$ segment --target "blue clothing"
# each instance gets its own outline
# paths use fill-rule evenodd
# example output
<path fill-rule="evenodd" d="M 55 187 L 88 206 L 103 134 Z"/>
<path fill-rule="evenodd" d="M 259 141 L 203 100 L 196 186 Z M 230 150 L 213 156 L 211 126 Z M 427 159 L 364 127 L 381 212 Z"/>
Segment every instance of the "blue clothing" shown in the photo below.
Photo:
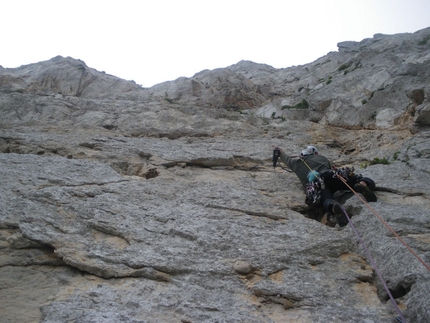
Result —
<path fill-rule="evenodd" d="M 319 155 L 306 155 L 303 159 L 299 158 L 292 158 L 283 152 L 282 151 L 280 158 L 285 165 L 295 173 L 301 182 L 304 188 L 308 182 L 308 176 L 311 171 L 316 171 L 321 174 L 327 171 L 333 169 L 329 161 L 326 157 Z"/>
<path fill-rule="evenodd" d="M 321 195 L 320 202 L 326 212 L 333 215 L 332 206 L 335 202 L 334 193 L 340 190 L 349 190 L 349 188 L 345 185 L 343 181 L 336 177 L 333 177 L 332 167 L 329 161 L 326 157 L 316 154 L 308 155 L 303 157 L 303 159 L 299 158 L 292 158 L 283 152 L 282 151 L 280 158 L 284 164 L 296 174 L 305 189 L 310 174 L 314 171 L 318 172 L 323 180 L 325 187 L 321 189 Z M 355 184 L 361 181 L 365 181 L 370 189 L 375 189 L 375 184 L 373 180 L 356 174 L 348 175 L 347 183 L 353 188 Z"/>

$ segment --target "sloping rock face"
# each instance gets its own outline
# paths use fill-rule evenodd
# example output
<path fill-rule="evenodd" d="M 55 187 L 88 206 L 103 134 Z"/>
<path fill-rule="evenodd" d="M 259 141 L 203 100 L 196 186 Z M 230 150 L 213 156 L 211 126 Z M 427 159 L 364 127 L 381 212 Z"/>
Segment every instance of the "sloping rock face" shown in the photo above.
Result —
<path fill-rule="evenodd" d="M 0 290 L 2 322 L 394 322 L 396 316 L 403 316 L 407 322 L 430 322 L 430 201 L 430 112 L 430 28 L 412 34 L 378 35 L 360 42 L 339 43 L 339 52 L 330 53 L 310 64 L 282 69 L 243 61 L 226 68 L 209 71 L 146 88 L 90 68 L 83 61 L 60 57 L 14 69 L 0 68 Z M 365 205 L 359 197 L 345 192 L 337 196 L 353 219 L 342 231 L 306 205 L 300 183 L 294 174 L 272 166 L 272 145 L 278 145 L 295 156 L 306 144 L 313 144 L 336 165 L 348 165 L 377 182 L 378 202 Z M 380 272 L 401 313 L 394 307 L 377 273 Z M 383 219 L 396 234 L 389 230 L 379 219 Z"/>

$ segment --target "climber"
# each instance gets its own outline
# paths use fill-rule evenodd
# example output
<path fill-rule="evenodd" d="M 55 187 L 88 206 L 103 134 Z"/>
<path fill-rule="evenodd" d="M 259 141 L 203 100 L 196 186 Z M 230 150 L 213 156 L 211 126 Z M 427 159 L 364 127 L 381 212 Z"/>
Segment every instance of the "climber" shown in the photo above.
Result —
<path fill-rule="evenodd" d="M 316 207 L 322 206 L 327 213 L 335 216 L 340 227 L 347 226 L 348 221 L 339 203 L 335 200 L 334 195 L 336 191 L 349 189 L 342 180 L 338 178 L 338 175 L 342 176 L 346 181 L 350 187 L 353 187 L 355 191 L 361 193 L 368 202 L 376 202 L 377 198 L 373 191 L 375 184 L 373 180 L 354 173 L 354 169 L 349 167 L 333 168 L 331 164 L 327 158 L 318 154 L 317 148 L 313 146 L 307 146 L 301 153 L 299 158 L 289 157 L 280 147 L 273 147 L 280 152 L 280 158 L 284 164 L 296 174 L 305 189 L 307 204 Z"/>

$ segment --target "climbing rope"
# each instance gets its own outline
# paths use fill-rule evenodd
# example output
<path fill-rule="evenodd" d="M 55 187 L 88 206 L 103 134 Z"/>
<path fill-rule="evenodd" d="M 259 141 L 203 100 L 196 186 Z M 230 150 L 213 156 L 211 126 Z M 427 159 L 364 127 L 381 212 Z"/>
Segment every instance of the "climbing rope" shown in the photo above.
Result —
<path fill-rule="evenodd" d="M 299 159 L 305 164 L 310 171 L 309 175 L 310 174 L 312 174 L 312 175 L 320 184 L 322 189 L 323 188 L 325 187 L 324 181 L 321 178 L 318 172 L 314 170 L 308 165 L 304 159 L 304 158 Z"/>
<path fill-rule="evenodd" d="M 401 323 L 406 323 L 405 319 L 402 312 L 397 304 L 380 272 L 367 247 L 361 237 L 358 233 L 349 216 L 345 210 L 341 207 L 342 211 L 346 217 L 353 231 L 357 237 L 365 252 L 373 268 L 378 276 L 392 303 L 399 316 L 395 318 Z M 338 174 L 336 174 L 339 179 L 372 211 L 375 215 L 394 235 L 428 270 L 430 270 L 430 266 L 424 262 L 424 260 L 416 254 L 414 250 L 400 237 L 372 207 L 351 187 L 343 177 Z M 320 175 L 311 169 L 304 159 L 301 159 L 310 171 L 310 172 L 315 173 L 319 180 L 321 180 L 318 175 Z"/>
<path fill-rule="evenodd" d="M 338 174 L 336 174 L 337 177 L 363 202 L 372 212 L 388 229 L 418 260 L 419 261 L 430 271 L 430 267 L 412 248 L 396 233 L 380 215 L 356 192 L 347 182 L 343 177 Z M 304 159 L 301 159 L 307 167 L 311 172 L 315 172 L 315 171 L 311 169 Z"/>
<path fill-rule="evenodd" d="M 351 227 L 365 251 L 366 254 L 373 268 L 378 276 L 392 303 L 399 316 L 400 322 L 402 323 L 406 323 L 405 319 L 402 312 L 397 304 L 380 272 L 367 247 L 361 237 L 358 233 L 349 216 L 342 206 L 342 211 L 346 217 Z M 363 201 L 382 222 L 386 224 L 386 225 L 390 230 L 392 232 L 406 245 L 408 249 L 420 259 L 418 255 L 397 235 L 375 211 L 371 208 L 369 204 L 365 201 L 349 186 L 344 178 L 338 174 L 336 174 L 339 179 L 343 181 L 343 183 L 347 185 L 347 187 Z M 302 159 L 304 163 L 311 172 L 316 172 L 311 169 L 309 165 Z M 426 267 L 428 266 L 422 261 Z M 320 181 L 322 179 L 318 178 Z"/>
<path fill-rule="evenodd" d="M 342 206 L 342 211 L 348 220 L 350 226 L 354 232 L 358 239 L 360 243 L 363 247 L 368 258 L 373 268 L 378 276 L 386 291 L 389 297 L 401 320 L 400 322 L 402 323 L 406 323 L 406 321 L 404 317 L 402 312 L 397 304 L 379 270 L 364 242 L 356 230 L 354 225 L 352 221 L 346 211 L 345 211 Z"/>
<path fill-rule="evenodd" d="M 337 176 L 338 178 L 343 181 L 344 184 L 362 201 L 372 212 L 388 229 L 414 256 L 430 271 L 430 266 L 427 264 L 425 262 L 400 236 L 396 233 L 380 215 L 351 187 L 342 176 L 338 175 Z"/>

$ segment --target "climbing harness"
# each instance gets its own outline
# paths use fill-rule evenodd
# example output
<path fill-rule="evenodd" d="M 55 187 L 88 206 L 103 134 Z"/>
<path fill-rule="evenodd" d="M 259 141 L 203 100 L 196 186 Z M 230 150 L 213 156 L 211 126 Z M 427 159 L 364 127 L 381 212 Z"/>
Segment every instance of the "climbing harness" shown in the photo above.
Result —
<path fill-rule="evenodd" d="M 384 225 L 421 263 L 430 271 L 430 266 L 409 246 L 386 222 L 357 192 L 347 183 L 348 177 L 354 175 L 354 168 L 344 167 L 339 168 L 333 167 L 333 173 L 334 171 L 333 177 L 336 177 L 342 181 L 350 191 L 354 193 L 370 210 Z M 303 158 L 300 158 L 310 171 L 310 173 L 314 174 L 316 178 L 313 182 L 317 181 L 318 183 L 311 184 L 309 189 L 310 195 L 310 201 L 318 201 L 318 189 L 324 189 L 324 182 L 319 174 L 309 166 Z"/>
<path fill-rule="evenodd" d="M 407 323 L 402 312 L 397 304 L 380 272 L 367 247 L 355 228 L 349 216 L 342 206 L 341 208 L 342 212 L 345 216 L 363 248 L 373 268 L 378 276 L 398 315 L 397 319 L 399 323 Z M 306 204 L 314 206 L 319 206 L 321 197 L 321 188 L 323 187 L 324 183 L 319 173 L 311 169 L 303 158 L 301 159 L 311 172 L 308 175 L 308 182 L 305 189 L 306 193 Z M 353 192 L 358 195 L 347 183 L 348 179 L 349 178 L 354 175 L 354 168 L 344 167 L 339 168 L 333 167 L 333 170 L 324 173 L 325 176 L 331 176 L 339 179 Z"/>
<path fill-rule="evenodd" d="M 382 218 L 351 186 L 347 183 L 349 178 L 354 175 L 354 168 L 344 167 L 338 168 L 334 167 L 331 171 L 333 178 L 337 178 L 343 182 L 349 190 L 355 194 L 389 230 L 428 270 L 430 270 L 430 266 L 420 257 L 416 253 Z M 302 156 L 301 159 L 310 171 L 308 175 L 308 182 L 305 189 L 306 193 L 306 204 L 317 206 L 320 205 L 321 191 L 324 187 L 324 182 L 319 173 L 311 169 Z M 361 237 L 358 233 L 352 221 L 346 211 L 341 207 L 342 212 L 348 220 L 351 228 L 357 237 L 365 252 L 373 268 L 378 276 L 392 303 L 399 316 L 395 319 L 400 323 L 407 323 L 402 312 L 397 304 L 380 272 L 367 247 Z M 323 176 L 327 176 L 326 172 Z"/>
<path fill-rule="evenodd" d="M 308 182 L 305 187 L 305 192 L 306 196 L 305 203 L 310 206 L 317 207 L 321 205 L 321 190 L 325 188 L 324 178 L 328 177 L 337 178 L 337 176 L 340 176 L 346 180 L 347 180 L 354 175 L 354 168 L 346 167 L 342 167 L 338 168 L 334 166 L 332 170 L 327 170 L 321 174 L 316 171 L 311 169 L 309 165 L 303 160 L 302 160 L 307 167 L 310 171 L 307 177 L 308 178 Z"/>

